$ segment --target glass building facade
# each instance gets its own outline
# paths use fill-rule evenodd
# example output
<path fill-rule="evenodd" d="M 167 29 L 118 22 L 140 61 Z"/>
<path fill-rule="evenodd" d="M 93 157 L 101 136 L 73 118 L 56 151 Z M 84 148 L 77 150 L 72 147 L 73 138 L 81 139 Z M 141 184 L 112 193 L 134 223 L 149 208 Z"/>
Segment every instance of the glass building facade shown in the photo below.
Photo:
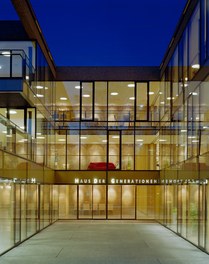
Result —
<path fill-rule="evenodd" d="M 0 91 L 1 95 L 0 108 L 0 236 L 4 238 L 0 243 L 0 254 L 6 251 L 59 219 L 109 219 L 156 220 L 205 251 L 209 253 L 209 228 L 208 224 L 209 206 L 208 172 L 209 168 L 208 142 L 209 122 L 208 116 L 209 102 L 208 94 L 209 84 L 208 58 L 209 42 L 209 2 L 205 0 L 192 0 L 187 3 L 179 24 L 162 64 L 157 70 L 157 74 L 153 75 L 151 66 L 149 75 L 140 73 L 124 77 L 122 71 L 119 75 L 111 69 L 111 76 L 102 77 L 95 70 L 94 78 L 87 78 L 90 67 L 85 68 L 76 77 L 68 75 L 68 70 L 63 76 L 61 67 L 57 67 L 57 77 L 53 72 L 51 64 L 42 42 L 36 40 L 0 41 Z"/>

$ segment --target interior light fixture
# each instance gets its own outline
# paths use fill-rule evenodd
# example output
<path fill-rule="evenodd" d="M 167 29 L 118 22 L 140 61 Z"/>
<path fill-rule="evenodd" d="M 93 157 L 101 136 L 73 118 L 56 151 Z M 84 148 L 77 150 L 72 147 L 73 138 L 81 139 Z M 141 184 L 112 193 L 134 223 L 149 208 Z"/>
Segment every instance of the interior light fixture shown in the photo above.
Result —
<path fill-rule="evenodd" d="M 200 69 L 200 64 L 193 64 L 192 67 L 194 69 Z"/>
<path fill-rule="evenodd" d="M 38 132 L 35 134 L 38 136 L 42 135 L 42 133 Z"/>
<path fill-rule="evenodd" d="M 185 81 L 188 81 L 188 77 L 185 77 Z"/>
<path fill-rule="evenodd" d="M 111 95 L 115 96 L 118 95 L 118 92 L 111 92 Z"/>
<path fill-rule="evenodd" d="M 91 96 L 88 94 L 83 94 L 83 97 L 88 98 Z"/>
<path fill-rule="evenodd" d="M 3 53 L 2 51 L 2 55 L 6 57 L 10 57 L 11 55 L 12 54 L 8 51 L 4 51 Z"/>
<path fill-rule="evenodd" d="M 128 84 L 128 87 L 135 87 L 135 84 Z"/>
<path fill-rule="evenodd" d="M 195 139 L 197 137 L 195 136 L 188 136 L 188 139 Z"/>
<path fill-rule="evenodd" d="M 37 139 L 45 139 L 45 137 L 43 136 L 38 136 Z"/>
<path fill-rule="evenodd" d="M 65 139 L 58 139 L 59 142 L 65 142 L 67 140 Z"/>
<path fill-rule="evenodd" d="M 119 136 L 112 136 L 113 139 L 119 139 Z"/>
<path fill-rule="evenodd" d="M 8 132 L 5 130 L 3 130 L 2 133 L 5 134 Z"/>
<path fill-rule="evenodd" d="M 45 96 L 41 94 L 36 94 L 37 97 L 42 98 Z"/>
<path fill-rule="evenodd" d="M 101 141 L 104 143 L 108 142 L 107 141 L 106 139 Z"/>
<path fill-rule="evenodd" d="M 158 93 L 161 95 L 164 93 L 160 92 Z"/>
<path fill-rule="evenodd" d="M 45 90 L 48 90 L 48 87 L 45 87 Z"/>
<path fill-rule="evenodd" d="M 149 92 L 149 95 L 154 95 L 154 92 Z"/>
<path fill-rule="evenodd" d="M 167 97 L 167 100 L 174 100 L 176 98 L 172 97 Z"/>
<path fill-rule="evenodd" d="M 135 100 L 135 97 L 130 97 L 129 100 Z"/>
<path fill-rule="evenodd" d="M 198 140 L 192 140 L 192 143 L 198 143 L 200 141 Z"/>
<path fill-rule="evenodd" d="M 16 114 L 18 113 L 14 110 L 9 110 L 9 113 L 12 114 Z"/>
<path fill-rule="evenodd" d="M 143 142 L 145 140 L 141 139 L 137 139 L 136 141 L 139 142 Z"/>
<path fill-rule="evenodd" d="M 203 126 L 203 129 L 209 129 L 209 127 L 207 126 Z M 3 133 L 3 132 L 2 131 L 2 133 Z"/>
<path fill-rule="evenodd" d="M 87 139 L 87 137 L 85 136 L 80 136 L 80 139 Z"/>
<path fill-rule="evenodd" d="M 75 89 L 79 89 L 83 88 L 79 85 L 80 86 L 75 86 Z"/>
<path fill-rule="evenodd" d="M 163 105 L 166 103 L 163 101 L 161 102 L 159 103 Z"/>
<path fill-rule="evenodd" d="M 37 85 L 36 88 L 39 89 L 43 89 L 43 86 Z"/>
<path fill-rule="evenodd" d="M 159 139 L 159 142 L 166 142 L 168 140 L 163 139 Z"/>
<path fill-rule="evenodd" d="M 197 92 L 192 92 L 191 94 L 195 96 L 199 95 L 198 94 Z"/>
<path fill-rule="evenodd" d="M 9 134 L 5 136 L 11 138 L 13 136 L 11 135 L 10 136 Z"/>
<path fill-rule="evenodd" d="M 184 129 L 183 129 L 179 132 L 186 133 L 188 131 Z"/>
<path fill-rule="evenodd" d="M 60 100 L 66 101 L 68 99 L 65 97 L 60 97 Z"/>

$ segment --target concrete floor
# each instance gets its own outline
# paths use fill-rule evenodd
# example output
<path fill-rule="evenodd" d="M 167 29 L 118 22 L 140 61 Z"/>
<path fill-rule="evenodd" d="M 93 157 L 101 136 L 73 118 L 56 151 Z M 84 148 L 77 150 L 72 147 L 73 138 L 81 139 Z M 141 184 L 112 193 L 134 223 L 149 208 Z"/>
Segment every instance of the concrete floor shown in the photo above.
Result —
<path fill-rule="evenodd" d="M 44 264 L 48 263 L 53 264 L 102 264 L 106 263 L 111 264 L 165 264 L 209 264 L 209 256 L 165 228 L 158 224 L 152 223 L 140 223 L 133 221 L 70 221 L 62 222 L 60 221 L 51 226 L 4 255 L 0 257 L 0 264 Z"/>

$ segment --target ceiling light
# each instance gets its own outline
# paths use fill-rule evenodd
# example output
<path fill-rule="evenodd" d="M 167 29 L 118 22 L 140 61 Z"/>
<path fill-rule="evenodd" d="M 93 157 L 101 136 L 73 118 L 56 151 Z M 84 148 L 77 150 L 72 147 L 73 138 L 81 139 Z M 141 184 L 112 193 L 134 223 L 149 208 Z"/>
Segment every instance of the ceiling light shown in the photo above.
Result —
<path fill-rule="evenodd" d="M 2 69 L 2 66 L 0 64 L 0 69 Z"/>
<path fill-rule="evenodd" d="M 75 89 L 79 89 L 83 87 L 80 86 L 75 86 Z"/>
<path fill-rule="evenodd" d="M 192 143 L 198 143 L 200 141 L 198 140 L 192 140 Z"/>
<path fill-rule="evenodd" d="M 63 139 L 58 139 L 59 142 L 65 142 L 67 140 Z"/>
<path fill-rule="evenodd" d="M 88 94 L 83 94 L 83 97 L 88 98 L 91 96 Z"/>
<path fill-rule="evenodd" d="M 176 98 L 172 97 L 167 97 L 167 100 L 174 100 Z"/>
<path fill-rule="evenodd" d="M 103 143 L 106 143 L 108 141 L 106 140 L 102 140 Z"/>
<path fill-rule="evenodd" d="M 29 76 L 27 74 L 25 78 L 27 79 L 25 80 L 29 80 Z"/>
<path fill-rule="evenodd" d="M 64 101 L 68 99 L 65 97 L 59 97 L 61 98 L 59 99 Z"/>
<path fill-rule="evenodd" d="M 195 96 L 199 94 L 196 92 L 191 92 L 193 93 L 189 93 Z"/>
<path fill-rule="evenodd" d="M 179 132 L 181 132 L 184 133 L 188 131 L 183 129 Z"/>
<path fill-rule="evenodd" d="M 9 110 L 9 114 L 16 114 L 18 113 L 14 110 Z"/>
<path fill-rule="evenodd" d="M 87 139 L 87 137 L 85 136 L 80 136 L 80 139 Z"/>
<path fill-rule="evenodd" d="M 199 117 L 196 117 L 196 120 L 199 120 Z"/>
<path fill-rule="evenodd" d="M 208 129 L 209 127 L 207 126 L 203 126 L 203 129 Z M 2 131 L 2 133 L 3 133 L 3 132 Z"/>
<path fill-rule="evenodd" d="M 195 139 L 197 137 L 195 136 L 188 136 L 188 139 Z"/>
<path fill-rule="evenodd" d="M 3 130 L 2 133 L 5 134 L 8 132 L 5 130 Z"/>
<path fill-rule="evenodd" d="M 149 95 L 154 95 L 154 92 L 149 92 Z"/>
<path fill-rule="evenodd" d="M 37 97 L 42 98 L 45 96 L 41 94 L 36 94 Z"/>
<path fill-rule="evenodd" d="M 188 77 L 185 77 L 185 81 L 188 81 Z"/>
<path fill-rule="evenodd" d="M 161 95 L 164 93 L 160 92 L 158 93 Z"/>
<path fill-rule="evenodd" d="M 145 140 L 141 139 L 137 139 L 136 141 L 139 142 L 143 142 Z"/>
<path fill-rule="evenodd" d="M 11 135 L 7 135 L 5 136 L 11 138 L 13 136 Z"/>
<path fill-rule="evenodd" d="M 3 53 L 2 51 L 2 55 L 4 55 L 6 57 L 10 57 L 11 53 L 8 51 L 4 51 Z"/>
<path fill-rule="evenodd" d="M 135 100 L 135 97 L 130 97 L 129 100 Z"/>
<path fill-rule="evenodd" d="M 37 132 L 37 133 L 35 134 L 39 136 L 43 134 L 39 132 Z"/>
<path fill-rule="evenodd" d="M 43 136 L 38 136 L 37 139 L 45 139 L 45 137 Z"/>
<path fill-rule="evenodd" d="M 118 95 L 118 92 L 111 92 L 111 95 L 116 96 L 114 95 Z"/>
<path fill-rule="evenodd" d="M 163 139 L 159 139 L 159 142 L 166 142 L 168 140 Z"/>
<path fill-rule="evenodd" d="M 37 85 L 36 88 L 39 89 L 43 89 L 43 86 Z"/>
<path fill-rule="evenodd" d="M 200 69 L 200 65 L 199 64 L 195 64 L 191 66 L 193 67 L 191 68 L 196 69 Z"/>
<path fill-rule="evenodd" d="M 119 139 L 119 136 L 112 136 L 113 139 Z"/>
<path fill-rule="evenodd" d="M 135 84 L 128 84 L 128 87 L 135 87 Z"/>
<path fill-rule="evenodd" d="M 45 90 L 48 90 L 48 87 L 45 87 Z"/>
<path fill-rule="evenodd" d="M 164 105 L 166 103 L 163 101 L 159 103 L 162 104 Z"/>

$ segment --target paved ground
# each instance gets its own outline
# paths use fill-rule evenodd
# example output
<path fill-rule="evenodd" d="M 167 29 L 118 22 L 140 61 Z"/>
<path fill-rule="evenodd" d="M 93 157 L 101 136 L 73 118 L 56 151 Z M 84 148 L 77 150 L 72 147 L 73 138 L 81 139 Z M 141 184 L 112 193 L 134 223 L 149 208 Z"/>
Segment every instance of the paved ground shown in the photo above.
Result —
<path fill-rule="evenodd" d="M 58 222 L 38 234 L 1 257 L 0 258 L 0 264 L 44 264 L 48 263 L 53 264 L 66 264 L 70 263 L 75 264 L 150 264 L 209 264 L 209 256 L 192 245 L 174 234 L 160 225 L 152 223 L 144 224 L 144 223 L 120 221 L 67 221 L 65 222 Z"/>

